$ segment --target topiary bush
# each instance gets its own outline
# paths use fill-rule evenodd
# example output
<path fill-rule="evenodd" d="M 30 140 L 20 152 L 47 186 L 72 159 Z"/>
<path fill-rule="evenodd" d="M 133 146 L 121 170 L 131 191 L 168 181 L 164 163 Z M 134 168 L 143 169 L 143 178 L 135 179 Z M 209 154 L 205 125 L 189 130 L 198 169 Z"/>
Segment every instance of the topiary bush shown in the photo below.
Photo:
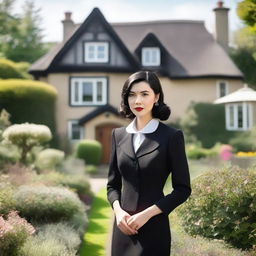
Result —
<path fill-rule="evenodd" d="M 28 80 L 14 79 L 7 79 L 5 80 L 0 80 L 0 109 L 4 108 L 11 115 L 10 122 L 14 124 L 19 124 L 27 122 L 37 124 L 43 124 L 47 126 L 51 131 L 54 136 L 56 132 L 55 115 L 55 105 L 57 97 L 57 90 L 52 86 L 44 82 Z M 50 147 L 55 147 L 56 141 L 55 135 L 50 143 Z"/>
<path fill-rule="evenodd" d="M 85 207 L 74 192 L 71 191 L 66 188 L 54 187 L 49 187 L 40 185 L 28 186 L 30 185 L 25 185 L 19 187 L 14 195 L 16 202 L 16 209 L 20 212 L 21 216 L 25 216 L 27 220 L 40 221 L 48 222 L 55 221 L 68 220 L 72 218 L 75 213 L 85 211 Z"/>
<path fill-rule="evenodd" d="M 192 187 L 192 194 L 188 201 L 181 206 L 178 210 L 180 216 L 185 230 L 192 235 L 199 235 L 210 238 L 218 239 L 222 239 L 236 247 L 244 249 L 252 248 L 256 243 L 256 185 L 256 169 L 241 169 L 233 167 L 205 172 L 193 180 Z"/>
<path fill-rule="evenodd" d="M 203 148 L 199 145 L 193 144 L 188 144 L 186 148 L 188 158 L 191 159 L 199 159 L 203 158 L 216 156 L 218 155 L 218 151 L 220 146 L 221 145 L 217 144 L 213 147 L 209 149 Z"/>
<path fill-rule="evenodd" d="M 20 79 L 24 79 L 28 78 L 28 74 L 27 76 L 22 68 L 22 71 L 19 67 L 21 66 L 17 66 L 16 63 L 7 59 L 0 59 L 0 79 L 8 79 L 13 78 Z M 22 67 L 23 69 L 24 67 L 24 63 Z"/>
<path fill-rule="evenodd" d="M 42 170 L 45 169 L 47 169 L 56 170 L 56 169 L 62 162 L 64 160 L 65 154 L 64 152 L 56 149 L 50 148 L 49 148 L 39 152 L 36 158 L 36 162 L 35 163 L 36 167 L 37 167 Z"/>
<path fill-rule="evenodd" d="M 102 151 L 102 147 L 101 143 L 95 140 L 91 140 L 87 139 L 88 140 L 83 140 L 78 143 L 76 149 L 76 157 L 77 157 L 84 160 L 86 164 L 93 165 L 99 165 L 101 158 Z"/>
<path fill-rule="evenodd" d="M 10 211 L 15 209 L 15 201 L 13 197 L 14 192 L 13 189 L 10 185 L 6 184 L 3 182 L 1 182 L 0 185 L 0 215 L 7 215 Z"/>

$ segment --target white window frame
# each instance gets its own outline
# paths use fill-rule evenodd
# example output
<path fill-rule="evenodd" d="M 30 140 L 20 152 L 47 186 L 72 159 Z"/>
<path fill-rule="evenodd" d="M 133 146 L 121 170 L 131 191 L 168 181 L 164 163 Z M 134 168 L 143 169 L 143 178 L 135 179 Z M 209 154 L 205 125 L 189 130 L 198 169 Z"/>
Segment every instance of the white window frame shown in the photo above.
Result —
<path fill-rule="evenodd" d="M 80 138 L 78 139 L 73 139 L 72 136 L 72 128 L 73 126 L 71 125 L 76 124 L 78 124 L 78 120 L 69 120 L 68 123 L 68 137 L 72 142 L 73 140 L 73 142 L 82 140 L 84 137 L 84 129 L 81 125 L 80 130 Z"/>
<path fill-rule="evenodd" d="M 238 131 L 244 131 L 249 130 L 252 128 L 253 124 L 253 107 L 251 103 L 245 102 L 241 102 L 239 103 L 230 103 L 225 105 L 225 110 L 226 124 L 226 128 L 227 130 Z M 242 106 L 242 120 L 243 122 L 242 127 L 238 127 L 238 106 Z M 234 111 L 234 117 L 233 115 L 234 120 L 234 124 L 233 126 L 231 125 L 230 112 L 230 107 L 233 107 Z"/>
<path fill-rule="evenodd" d="M 71 77 L 71 83 L 70 81 L 71 91 L 71 105 L 73 106 L 77 106 L 77 105 L 81 106 L 98 105 L 105 105 L 107 102 L 107 78 L 101 77 L 100 78 L 94 77 Z M 92 83 L 92 88 L 93 86 L 92 93 L 92 101 L 83 101 L 83 82 L 87 82 Z M 98 101 L 97 98 L 97 82 L 101 82 L 102 84 L 102 101 Z"/>
<path fill-rule="evenodd" d="M 89 63 L 105 63 L 109 62 L 109 43 L 107 42 L 84 42 L 84 62 Z M 99 58 L 98 53 L 98 47 L 104 47 L 104 56 L 103 58 Z M 93 57 L 90 56 L 90 52 L 89 48 L 92 47 L 93 47 Z"/>
<path fill-rule="evenodd" d="M 225 84 L 225 91 L 226 91 L 224 96 L 228 94 L 229 94 L 229 85 L 228 81 L 224 80 L 218 80 L 216 83 L 216 96 L 217 98 L 224 97 L 220 95 L 221 91 L 220 87 L 222 82 L 223 83 Z"/>
<path fill-rule="evenodd" d="M 161 55 L 160 48 L 158 47 L 143 47 L 142 50 L 142 65 L 145 66 L 160 66 L 161 62 Z M 156 62 L 152 61 L 152 55 L 154 51 L 156 55 Z M 150 61 L 147 61 L 146 56 L 146 54 L 149 54 L 150 56 Z"/>

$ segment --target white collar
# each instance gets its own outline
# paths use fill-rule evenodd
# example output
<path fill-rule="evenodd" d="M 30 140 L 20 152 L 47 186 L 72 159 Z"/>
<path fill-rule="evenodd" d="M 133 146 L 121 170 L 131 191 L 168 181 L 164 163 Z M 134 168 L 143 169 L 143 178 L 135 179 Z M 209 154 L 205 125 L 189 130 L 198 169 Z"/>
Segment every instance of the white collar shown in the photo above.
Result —
<path fill-rule="evenodd" d="M 126 131 L 129 133 L 150 133 L 154 132 L 157 128 L 159 124 L 159 120 L 155 119 L 151 119 L 142 130 L 138 131 L 136 128 L 136 118 L 134 118 L 132 122 L 126 127 Z"/>

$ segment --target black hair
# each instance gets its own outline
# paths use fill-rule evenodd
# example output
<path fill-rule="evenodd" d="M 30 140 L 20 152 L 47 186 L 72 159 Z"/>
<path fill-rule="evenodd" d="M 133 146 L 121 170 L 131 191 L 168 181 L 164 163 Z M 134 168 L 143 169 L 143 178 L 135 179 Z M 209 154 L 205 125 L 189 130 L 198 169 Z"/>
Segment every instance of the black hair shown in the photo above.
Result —
<path fill-rule="evenodd" d="M 171 109 L 164 102 L 164 97 L 161 84 L 159 79 L 157 75 L 153 72 L 149 71 L 139 71 L 135 73 L 129 76 L 129 77 L 125 82 L 122 91 L 121 95 L 122 99 L 120 107 L 120 114 L 124 117 L 126 118 L 133 119 L 135 116 L 130 109 L 128 102 L 128 96 L 133 84 L 143 81 L 147 82 L 154 92 L 155 94 L 159 94 L 158 106 L 154 105 L 152 110 L 152 114 L 153 118 L 157 118 L 161 120 L 167 120 L 169 117 L 171 113 Z"/>

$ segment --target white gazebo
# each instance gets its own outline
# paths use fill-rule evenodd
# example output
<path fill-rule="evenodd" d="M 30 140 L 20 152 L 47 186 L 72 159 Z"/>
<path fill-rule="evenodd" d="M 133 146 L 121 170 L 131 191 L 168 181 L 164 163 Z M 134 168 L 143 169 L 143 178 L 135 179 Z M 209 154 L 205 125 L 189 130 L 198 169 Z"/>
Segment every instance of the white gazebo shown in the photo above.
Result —
<path fill-rule="evenodd" d="M 236 91 L 218 99 L 214 101 L 214 104 L 225 104 L 225 111 L 226 129 L 236 131 L 243 131 L 250 130 L 256 123 L 256 91 L 250 88 L 245 84 L 244 87 Z"/>

